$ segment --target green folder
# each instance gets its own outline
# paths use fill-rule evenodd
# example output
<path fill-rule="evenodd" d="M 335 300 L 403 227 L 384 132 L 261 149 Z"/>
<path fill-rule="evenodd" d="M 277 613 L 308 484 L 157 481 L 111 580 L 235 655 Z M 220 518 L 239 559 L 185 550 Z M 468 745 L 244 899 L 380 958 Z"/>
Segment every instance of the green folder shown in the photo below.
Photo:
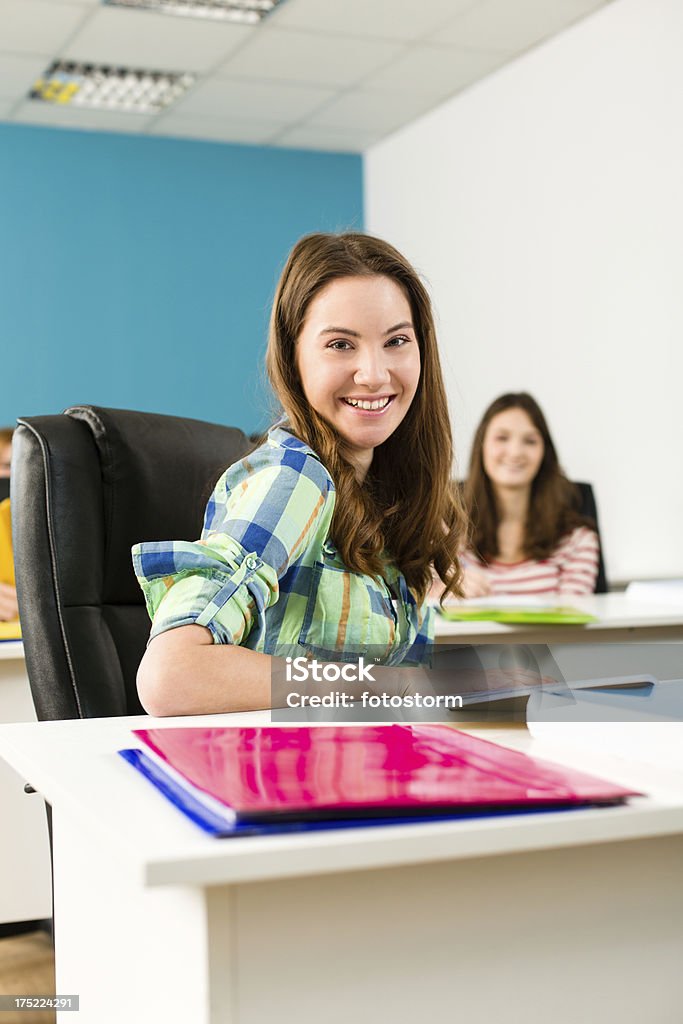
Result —
<path fill-rule="evenodd" d="M 465 606 L 448 606 L 443 609 L 439 608 L 441 615 L 449 621 L 488 621 L 511 624 L 581 625 L 597 621 L 597 617 L 570 606 L 529 607 L 517 606 L 505 606 L 503 601 L 499 607 Z"/>

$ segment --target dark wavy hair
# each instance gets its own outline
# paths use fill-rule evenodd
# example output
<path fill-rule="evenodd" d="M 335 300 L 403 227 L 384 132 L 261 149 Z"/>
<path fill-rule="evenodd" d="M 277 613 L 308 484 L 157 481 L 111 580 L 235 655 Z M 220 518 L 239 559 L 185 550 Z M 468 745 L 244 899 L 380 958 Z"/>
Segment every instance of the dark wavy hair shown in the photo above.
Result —
<path fill-rule="evenodd" d="M 337 499 L 330 534 L 344 563 L 350 570 L 378 578 L 382 575 L 384 557 L 388 555 L 404 575 L 418 602 L 423 601 L 430 584 L 432 563 L 445 586 L 445 592 L 460 596 L 461 571 L 458 558 L 466 528 L 462 502 L 451 482 L 453 452 L 451 430 L 430 299 L 417 273 L 399 252 L 383 240 L 359 233 L 328 234 L 318 233 L 304 237 L 293 248 L 277 286 L 271 318 L 266 366 L 270 382 L 287 418 L 290 429 L 320 456 L 336 485 Z M 338 278 L 376 275 L 388 277 L 402 289 L 410 306 L 421 358 L 421 370 L 417 390 L 408 412 L 396 431 L 374 451 L 373 461 L 362 485 L 357 481 L 354 468 L 344 456 L 342 436 L 307 402 L 297 367 L 296 346 L 310 302 L 324 288 Z"/>
<path fill-rule="evenodd" d="M 485 562 L 499 555 L 498 539 L 499 513 L 493 485 L 484 468 L 483 453 L 484 439 L 490 423 L 499 413 L 517 408 L 525 412 L 543 439 L 544 455 L 539 469 L 531 485 L 531 492 L 524 534 L 524 552 L 526 557 L 540 560 L 549 557 L 562 539 L 576 527 L 582 525 L 595 529 L 595 523 L 580 513 L 580 495 L 578 489 L 566 476 L 560 467 L 555 446 L 542 410 L 532 396 L 525 392 L 505 394 L 494 400 L 486 410 L 476 431 L 473 443 L 468 476 L 464 486 L 464 500 L 470 523 L 470 545 L 481 561 Z"/>

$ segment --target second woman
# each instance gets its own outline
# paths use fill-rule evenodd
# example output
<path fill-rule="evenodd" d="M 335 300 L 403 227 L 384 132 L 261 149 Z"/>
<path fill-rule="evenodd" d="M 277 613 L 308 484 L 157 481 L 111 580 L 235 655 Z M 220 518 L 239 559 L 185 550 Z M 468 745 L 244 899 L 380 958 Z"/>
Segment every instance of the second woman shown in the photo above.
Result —
<path fill-rule="evenodd" d="M 471 545 L 463 556 L 465 596 L 471 598 L 502 595 L 538 595 L 587 594 L 593 592 L 598 570 L 599 544 L 593 523 L 579 512 L 579 498 L 576 486 L 569 481 L 560 468 L 556 451 L 544 415 L 536 402 L 528 393 L 503 394 L 488 407 L 476 431 L 464 493 L 471 524 Z"/>

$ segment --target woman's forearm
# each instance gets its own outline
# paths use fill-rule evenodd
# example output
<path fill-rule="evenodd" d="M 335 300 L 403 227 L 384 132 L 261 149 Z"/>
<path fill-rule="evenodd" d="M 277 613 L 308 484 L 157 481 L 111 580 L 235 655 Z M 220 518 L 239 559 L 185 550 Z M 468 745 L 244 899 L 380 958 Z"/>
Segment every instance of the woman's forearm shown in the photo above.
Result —
<path fill-rule="evenodd" d="M 151 640 L 138 671 L 137 684 L 141 703 L 148 713 L 157 717 L 235 712 L 269 708 L 271 704 L 271 679 L 273 658 L 246 648 L 224 644 L 214 644 L 210 631 L 203 626 L 187 625 L 164 632 Z"/>
<path fill-rule="evenodd" d="M 391 668 L 372 664 L 368 681 L 341 678 L 336 682 L 310 674 L 306 681 L 288 682 L 285 660 L 237 646 L 213 643 L 212 634 L 204 627 L 189 625 L 166 631 L 151 640 L 138 671 L 137 684 L 141 703 L 147 712 L 156 717 L 207 714 L 257 710 L 286 706 L 289 691 L 319 696 L 340 689 L 357 700 L 365 690 L 379 693 L 400 694 L 409 689 L 433 692 L 423 669 L 398 666 Z"/>

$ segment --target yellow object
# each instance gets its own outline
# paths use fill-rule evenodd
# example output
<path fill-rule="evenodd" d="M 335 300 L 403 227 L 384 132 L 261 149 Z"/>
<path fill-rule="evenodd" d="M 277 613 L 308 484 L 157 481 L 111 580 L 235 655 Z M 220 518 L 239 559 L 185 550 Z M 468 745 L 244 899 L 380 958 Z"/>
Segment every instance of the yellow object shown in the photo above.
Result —
<path fill-rule="evenodd" d="M 10 499 L 6 499 L 0 503 L 0 583 L 10 584 L 15 587 L 15 578 L 12 547 L 10 512 Z M 0 641 L 5 640 L 21 639 L 21 630 L 19 621 L 16 619 L 8 622 L 0 622 Z"/>
<path fill-rule="evenodd" d="M 15 586 L 15 578 L 12 548 L 11 521 L 10 520 L 10 498 L 0 502 L 0 582 Z"/>
<path fill-rule="evenodd" d="M 22 639 L 22 635 L 19 620 L 15 619 L 8 622 L 0 621 L 0 641 L 17 640 Z"/>
<path fill-rule="evenodd" d="M 46 101 L 61 104 L 68 104 L 81 87 L 80 81 L 69 80 L 65 80 L 63 76 L 59 76 L 47 79 L 41 78 L 35 82 L 32 91 L 32 95 L 37 96 Z"/>

